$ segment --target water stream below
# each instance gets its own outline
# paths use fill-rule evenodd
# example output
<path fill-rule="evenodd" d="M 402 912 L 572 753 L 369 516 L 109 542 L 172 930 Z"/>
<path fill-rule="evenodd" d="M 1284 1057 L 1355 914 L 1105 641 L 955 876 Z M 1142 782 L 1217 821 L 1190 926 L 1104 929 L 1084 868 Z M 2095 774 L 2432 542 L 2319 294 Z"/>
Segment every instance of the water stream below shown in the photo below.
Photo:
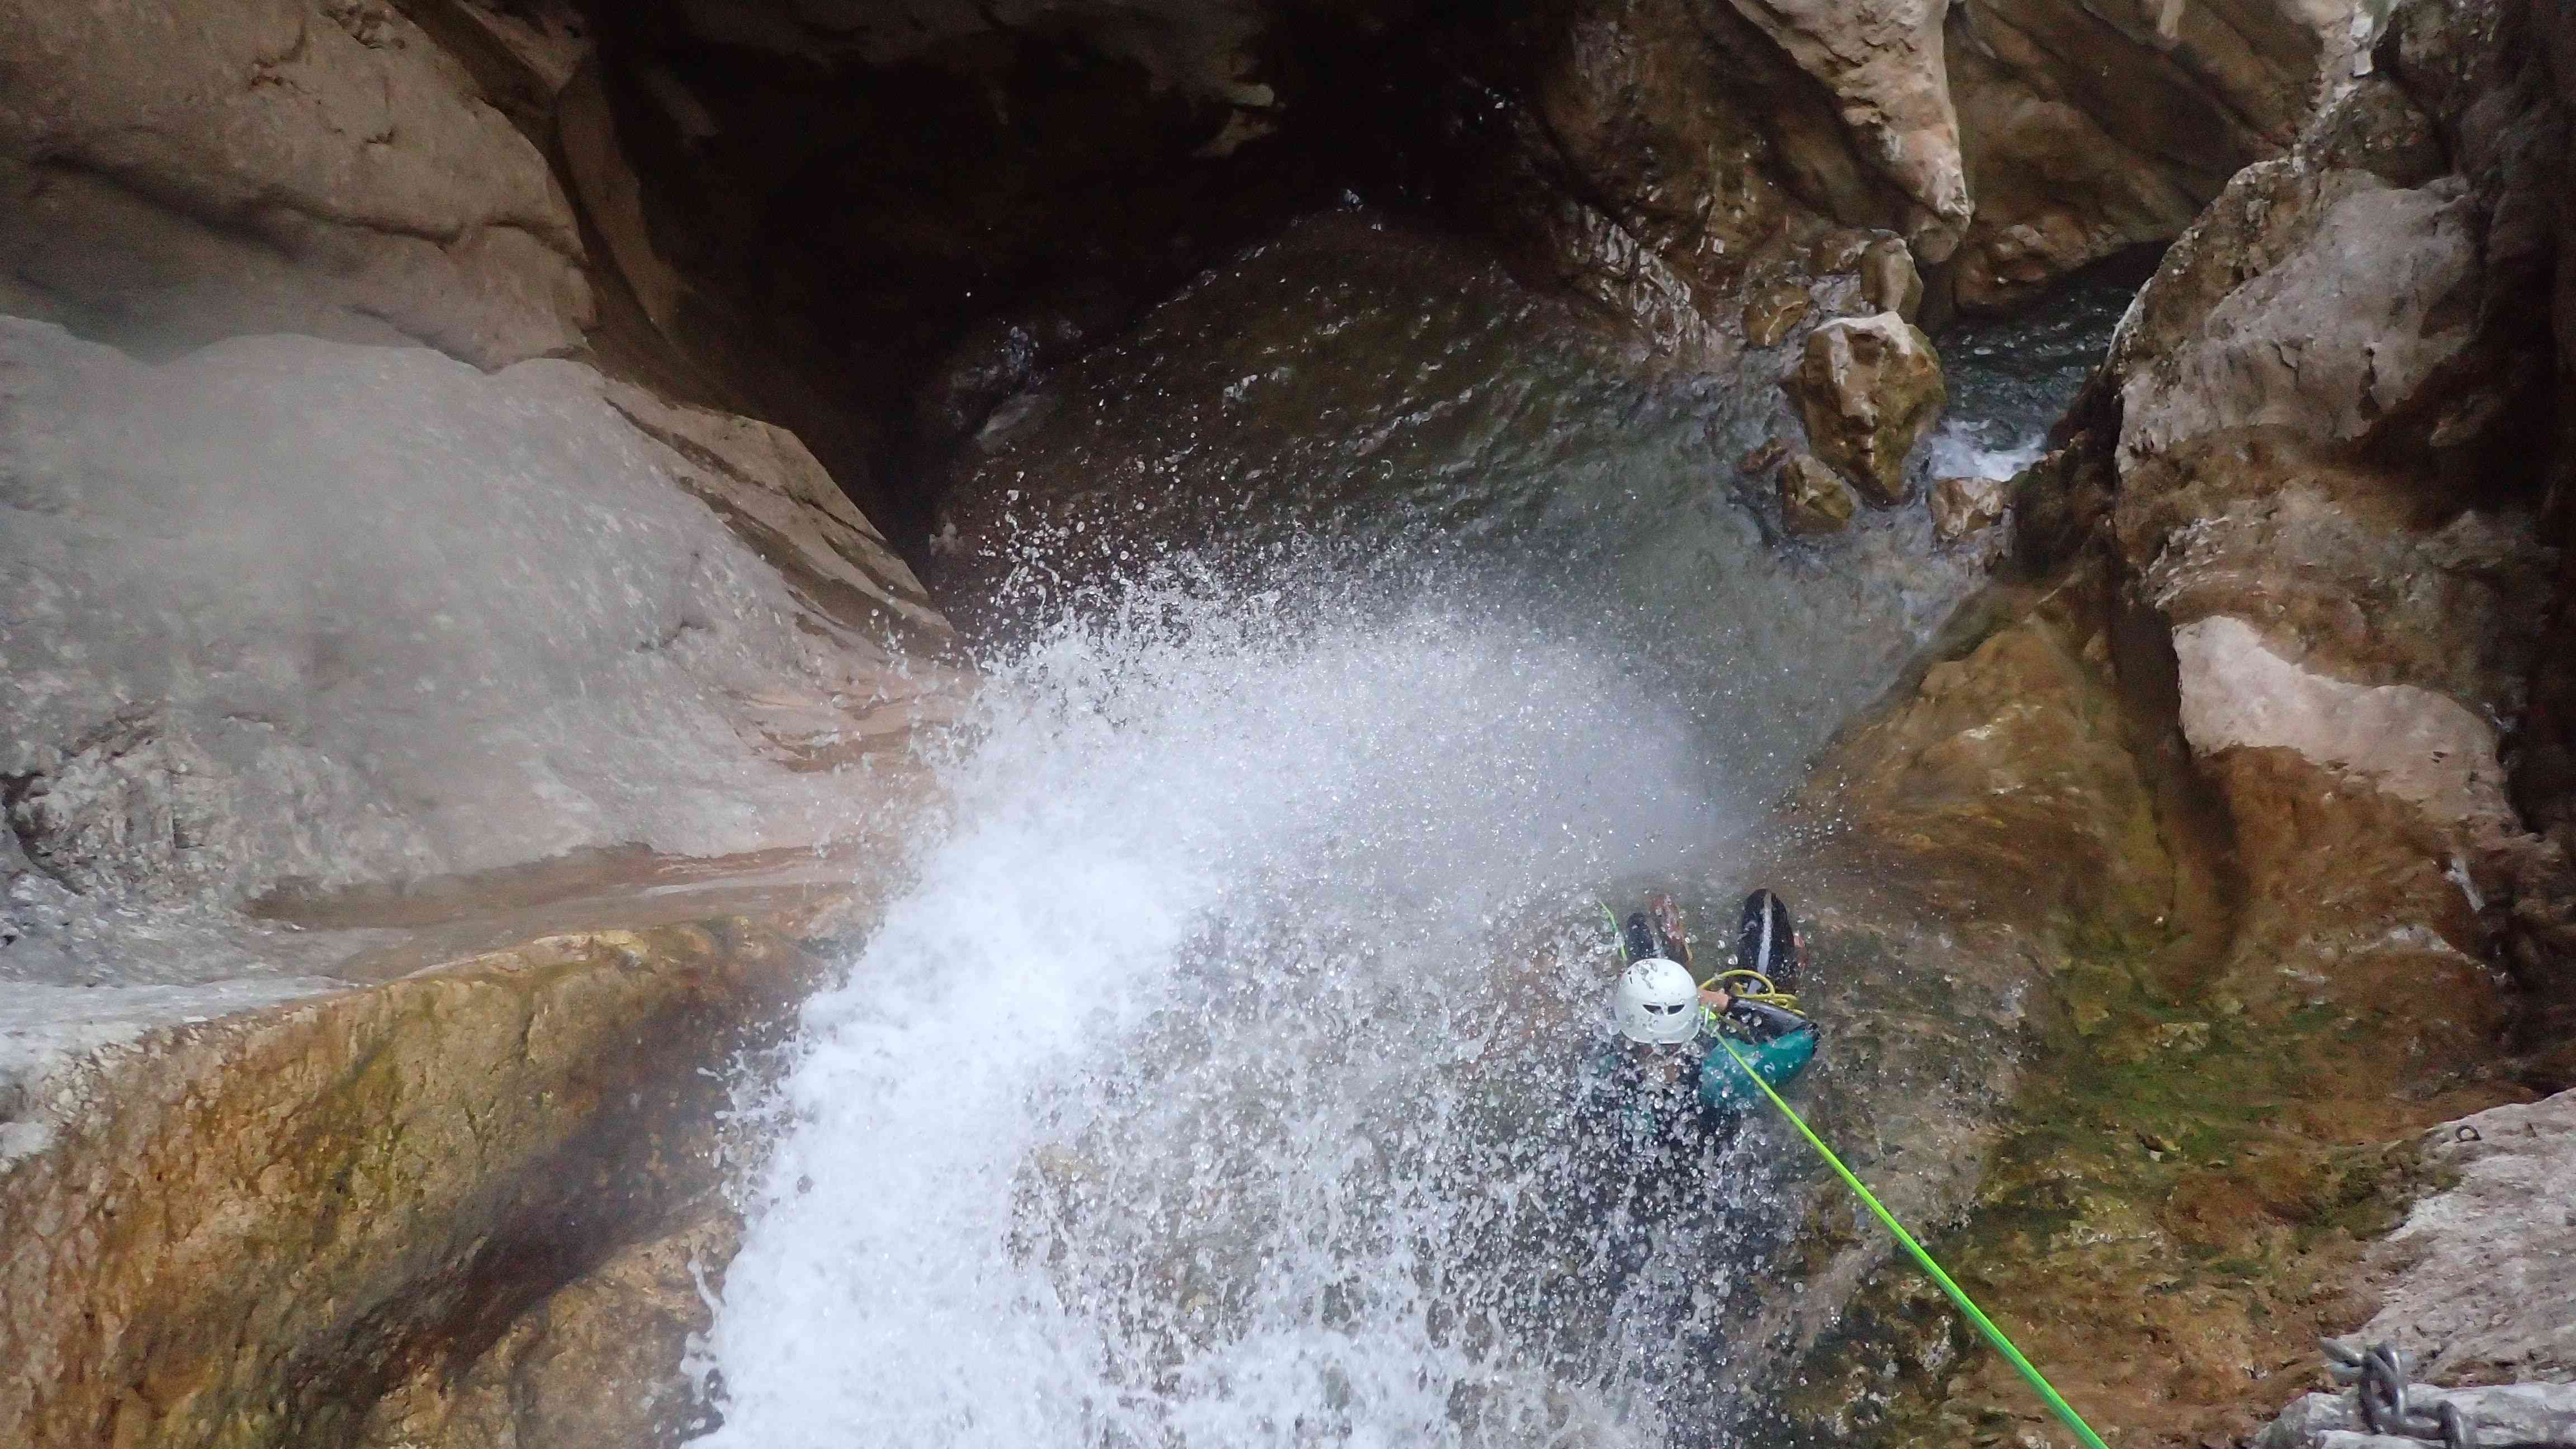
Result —
<path fill-rule="evenodd" d="M 1059 378 L 986 468 L 1102 476 L 1113 441 L 1139 475 L 1290 479 L 1224 511 L 1244 537 L 1288 538 L 1329 520 L 1338 544 L 1244 578 L 1175 564 L 1028 631 L 993 662 L 974 726 L 943 765 L 949 816 L 843 982 L 814 1000 L 774 1094 L 778 1146 L 751 1188 L 748 1232 L 699 1367 L 720 1376 L 725 1418 L 712 1447 L 1724 1443 L 1743 1417 L 1707 1370 L 1784 1220 L 1769 1166 L 1750 1140 L 1704 1144 L 1650 1171 L 1577 1128 L 1572 1087 L 1601 1038 L 1607 945 L 1593 898 L 1676 881 L 1707 920 L 1727 848 L 1833 727 L 1886 685 L 1972 580 L 1933 553 L 1920 508 L 1866 519 L 1858 539 L 1784 546 L 1732 468 L 1777 406 L 1762 389 L 1638 368 L 1478 271 L 1428 301 L 1389 293 L 1404 268 L 1323 263 L 1291 242 L 1252 255 L 1160 313 L 1096 374 Z M 2120 298 L 2095 288 L 2029 320 L 1944 338 L 1954 404 L 1928 469 L 2006 471 L 2028 457 L 2103 340 Z M 1227 378 L 1278 381 L 1285 395 L 1248 423 L 1197 406 Z"/>

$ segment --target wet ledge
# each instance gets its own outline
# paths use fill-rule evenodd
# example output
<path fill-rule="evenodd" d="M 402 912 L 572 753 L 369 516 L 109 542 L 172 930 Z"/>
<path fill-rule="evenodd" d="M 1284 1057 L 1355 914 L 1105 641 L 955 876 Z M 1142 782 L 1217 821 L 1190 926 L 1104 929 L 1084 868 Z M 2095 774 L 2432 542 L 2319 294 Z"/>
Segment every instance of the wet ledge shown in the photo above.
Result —
<path fill-rule="evenodd" d="M 19 1367 L 0 1389 L 0 1442 L 251 1446 L 357 1442 L 377 1400 L 412 1376 L 457 1377 L 552 1292 L 613 1259 L 649 1276 L 655 1260 L 622 1251 L 681 1229 L 704 1236 L 721 1176 L 729 1059 L 770 1043 L 822 970 L 816 953 L 772 925 L 737 916 L 637 930 L 588 930 L 543 937 L 389 982 L 144 1032 L 38 1084 L 25 1107 L 46 1120 L 51 1140 L 0 1168 L 0 1355 Z"/>

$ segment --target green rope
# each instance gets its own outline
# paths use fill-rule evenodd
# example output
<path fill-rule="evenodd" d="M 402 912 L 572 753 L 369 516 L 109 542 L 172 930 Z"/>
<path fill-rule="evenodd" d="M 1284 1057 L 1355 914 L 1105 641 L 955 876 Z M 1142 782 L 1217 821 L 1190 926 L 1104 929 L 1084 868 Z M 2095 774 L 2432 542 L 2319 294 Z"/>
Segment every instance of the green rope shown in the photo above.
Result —
<path fill-rule="evenodd" d="M 1730 1041 L 1721 1035 L 1717 1039 L 1737 1065 L 1797 1129 L 1845 1185 L 1850 1188 L 1991 1343 L 2012 1364 L 2049 1407 L 2090 1449 L 2109 1449 L 2103 1440 L 1949 1275 L 1787 1103 L 1774 1088 L 1749 1066 Z"/>

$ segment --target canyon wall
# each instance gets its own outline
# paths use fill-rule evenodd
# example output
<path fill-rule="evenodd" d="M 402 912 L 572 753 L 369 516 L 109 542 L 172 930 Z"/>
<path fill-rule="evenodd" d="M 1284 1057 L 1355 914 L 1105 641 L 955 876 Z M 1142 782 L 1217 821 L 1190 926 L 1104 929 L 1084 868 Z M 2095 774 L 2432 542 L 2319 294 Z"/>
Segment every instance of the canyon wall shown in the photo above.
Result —
<path fill-rule="evenodd" d="M 41 1443 L 567 1443 L 568 1423 L 669 1440 L 700 1406 L 672 1368 L 703 1270 L 724 1253 L 718 1097 L 698 1074 L 772 1039 L 824 939 L 862 923 L 930 802 L 898 762 L 968 681 L 913 560 L 971 604 L 991 582 L 933 540 L 943 480 L 962 479 L 966 544 L 1014 519 L 1023 468 L 1069 494 L 1154 451 L 1047 411 L 1131 392 L 1163 318 L 1372 213 L 1465 230 L 1582 302 L 1530 302 L 1571 345 L 1665 377 L 1782 364 L 1826 321 L 2013 307 L 2080 267 L 2176 237 L 2056 452 L 2017 483 L 2011 607 L 1838 746 L 1792 816 L 1845 817 L 1831 856 L 1935 919 L 2002 900 L 1984 933 L 1925 957 L 1994 1051 L 2030 1053 L 1980 1088 L 1946 1165 L 1903 1188 L 1979 1285 L 2011 1281 L 2073 1393 L 2161 1441 L 2243 1431 L 2295 1389 L 2312 1330 L 2440 1336 L 2440 1362 L 2473 1374 L 2571 1372 L 2556 1325 L 2470 1322 L 2432 1224 L 2473 1221 L 2471 1265 L 2539 1272 L 2566 1231 L 2513 1213 L 2496 1179 L 2557 1169 L 2562 1103 L 2519 1104 L 2576 1076 L 2576 685 L 2566 484 L 2576 300 L 2565 176 L 2576 29 L 2551 5 L 1884 3 L 1550 0 L 1495 24 L 1394 4 L 701 6 L 648 14 L 464 1 L 175 3 L 137 16 L 0 0 L 0 803 L 1 1348 L 29 1372 L 0 1403 L 0 1435 Z M 1813 1265 L 1861 1293 L 1843 1327 L 1792 1313 L 1836 1402 L 1793 1407 L 1821 1431 L 1978 1438 L 2015 1390 L 1847 1234 Z M 1928 609 L 1973 565 L 1888 522 L 1861 530 L 1825 608 Z M 1263 400 L 1275 437 L 1226 421 L 1244 391 L 1318 385 L 1220 355 L 1187 395 L 1251 457 L 1298 461 L 1297 429 L 1368 430 Z M 1702 506 L 1760 430 L 1676 446 L 1674 476 Z M 1415 275 L 1356 242 L 1345 253 L 1469 298 L 1504 294 L 1483 260 Z M 2468 1111 L 2540 1145 L 2464 1155 L 2439 1124 Z M 595 1367 L 621 1352 L 650 1414 L 606 1413 Z M 1886 907 L 1855 886 L 1827 920 L 1857 942 Z M 2108 1362 L 2098 1346 L 2146 1334 L 2161 1352 Z M 1483 417 L 1545 420 L 1508 391 Z"/>
<path fill-rule="evenodd" d="M 2550 1286 L 2572 1231 L 2536 1194 L 2567 1169 L 2568 1015 L 2576 978 L 2564 804 L 2565 717 L 2555 704 L 2568 600 L 2569 238 L 2562 188 L 2571 86 L 2566 18 L 2552 5 L 2400 5 L 2357 82 L 2325 106 L 2284 154 L 2244 168 L 2164 257 L 2051 455 L 2016 481 L 2017 587 L 2040 594 L 2002 634 L 1927 676 L 1915 699 L 1839 744 L 1813 808 L 1845 811 L 1846 848 L 1984 903 L 2007 897 L 2041 825 L 1990 827 L 2026 764 L 1990 756 L 2054 691 L 2018 684 L 1926 743 L 1904 730 L 2029 648 L 2006 643 L 2033 631 L 2067 640 L 2127 705 L 2127 747 L 2155 805 L 2124 841 L 2103 828 L 2045 852 L 2074 866 L 2042 899 L 2057 1000 L 2024 1047 L 2021 1095 L 1973 1193 L 1938 1222 L 1937 1247 L 2096 1425 L 2174 1445 L 2248 1436 L 2301 1390 L 2326 1387 L 2316 1335 L 2396 1343 L 2437 1383 L 2562 1379 L 2575 1372 Z M 1787 1406 L 1793 1431 L 1823 1440 L 2072 1442 L 1909 1272 L 1886 1272 L 1856 1299 Z M 2059 746 L 2047 758 L 2090 774 L 2086 753 Z"/>
<path fill-rule="evenodd" d="M 1525 273 L 1586 295 L 1694 365 L 1723 368 L 1760 329 L 1744 315 L 1765 291 L 1858 277 L 1873 237 L 1906 250 L 1931 312 L 2012 306 L 2077 268 L 2175 237 L 2239 167 L 2282 152 L 2314 105 L 2367 67 L 2377 10 L 2357 2 L 1772 4 L 1753 0 L 1553 0 L 1502 16 L 1387 0 L 1241 0 L 1223 5 L 754 3 L 588 14 L 563 0 L 169 5 L 132 30 L 89 12 L 23 2 L 0 7 L 0 36 L 27 76 L 0 117 L 0 180 L 15 200 L 0 236 L 0 285 L 11 309 L 150 355 L 260 331 L 430 345 L 487 368 L 538 356 L 584 356 L 671 399 L 764 416 L 793 430 L 917 563 L 948 453 L 1033 375 L 1092 348 L 1197 272 L 1343 195 L 1430 211 L 1504 245 Z"/>

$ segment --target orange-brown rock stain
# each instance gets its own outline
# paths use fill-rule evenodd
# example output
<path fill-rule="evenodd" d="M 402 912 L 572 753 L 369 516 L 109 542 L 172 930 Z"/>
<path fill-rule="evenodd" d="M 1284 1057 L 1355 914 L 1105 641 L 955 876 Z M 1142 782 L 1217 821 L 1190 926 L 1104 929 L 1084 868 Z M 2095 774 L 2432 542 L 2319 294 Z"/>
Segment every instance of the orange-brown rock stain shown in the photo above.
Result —
<path fill-rule="evenodd" d="M 2156 616 L 2081 573 L 2004 599 L 2010 622 L 1926 673 L 1919 687 L 1837 743 L 1800 809 L 1837 818 L 1832 851 L 1955 931 L 1983 930 L 2049 963 L 2018 1061 L 1994 1065 L 2017 1084 L 1971 1202 L 1949 1221 L 1916 1224 L 1938 1257 L 2113 1445 L 2225 1445 L 2320 1378 L 2315 1337 L 2354 1329 L 2370 1315 L 2361 1252 L 2427 1183 L 2405 1141 L 2426 1126 L 2526 1094 L 2499 1062 L 2507 999 L 2435 836 L 2412 826 L 2397 803 L 2265 750 L 2194 762 L 2173 724 L 2171 654 Z M 1800 1363 L 1779 1406 L 1792 1441 L 1926 1445 L 2076 1442 L 1919 1272 L 1887 1261 Z M 1800 1276 L 1880 1234 L 1835 1185 L 1818 1183 Z"/>
<path fill-rule="evenodd" d="M 771 1037 L 819 968 L 798 944 L 737 919 L 553 937 L 386 984 L 191 1026 L 106 1054 L 79 1086 L 97 1108 L 72 1117 L 56 1140 L 0 1174 L 0 1353 L 21 1368 L 0 1391 L 0 1442 L 34 1444 L 254 1446 L 353 1442 L 375 1402 L 406 1379 L 463 1374 L 532 1306 L 628 1245 L 700 1217 L 721 1177 L 716 1148 L 727 1084 L 697 1069 Z"/>

